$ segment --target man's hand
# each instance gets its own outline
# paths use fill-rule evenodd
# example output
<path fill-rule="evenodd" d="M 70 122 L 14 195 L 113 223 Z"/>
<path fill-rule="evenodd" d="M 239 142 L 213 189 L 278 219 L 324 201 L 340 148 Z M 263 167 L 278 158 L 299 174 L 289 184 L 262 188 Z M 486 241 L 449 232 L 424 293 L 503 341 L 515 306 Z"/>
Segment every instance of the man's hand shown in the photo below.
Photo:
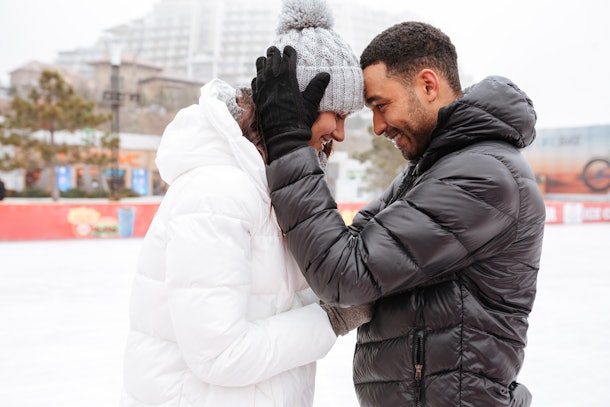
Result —
<path fill-rule="evenodd" d="M 289 46 L 285 47 L 282 56 L 277 46 L 268 48 L 266 57 L 259 57 L 256 62 L 257 76 L 252 80 L 253 99 L 256 106 L 262 131 L 266 144 L 269 163 L 278 158 L 298 148 L 306 146 L 311 138 L 311 128 L 318 116 L 318 108 L 330 80 L 330 73 L 320 73 L 313 78 L 304 91 L 300 92 L 296 74 L 297 53 L 295 49 Z"/>

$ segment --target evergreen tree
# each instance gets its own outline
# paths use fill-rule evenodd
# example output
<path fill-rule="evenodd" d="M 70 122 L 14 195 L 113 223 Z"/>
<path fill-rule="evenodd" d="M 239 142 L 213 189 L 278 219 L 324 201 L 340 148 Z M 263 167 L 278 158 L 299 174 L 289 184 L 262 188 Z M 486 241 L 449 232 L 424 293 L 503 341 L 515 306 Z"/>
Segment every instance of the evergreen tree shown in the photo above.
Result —
<path fill-rule="evenodd" d="M 55 131 L 74 131 L 87 128 L 93 128 L 110 120 L 111 116 L 107 114 L 98 114 L 94 113 L 95 102 L 84 99 L 77 95 L 74 90 L 63 78 L 60 74 L 54 71 L 44 70 L 39 77 L 38 87 L 31 89 L 26 99 L 16 94 L 11 101 L 11 111 L 8 115 L 4 124 L 5 129 L 0 136 L 0 144 L 14 146 L 13 154 L 0 157 L 0 166 L 4 169 L 22 168 L 29 170 L 42 166 L 48 170 L 49 187 L 53 200 L 59 200 L 59 193 L 56 180 L 55 167 L 60 160 L 66 163 L 75 163 L 82 159 L 81 153 L 84 146 L 76 146 L 63 143 L 58 145 L 55 141 Z M 31 135 L 40 130 L 45 131 L 49 136 L 48 140 L 37 139 Z"/>

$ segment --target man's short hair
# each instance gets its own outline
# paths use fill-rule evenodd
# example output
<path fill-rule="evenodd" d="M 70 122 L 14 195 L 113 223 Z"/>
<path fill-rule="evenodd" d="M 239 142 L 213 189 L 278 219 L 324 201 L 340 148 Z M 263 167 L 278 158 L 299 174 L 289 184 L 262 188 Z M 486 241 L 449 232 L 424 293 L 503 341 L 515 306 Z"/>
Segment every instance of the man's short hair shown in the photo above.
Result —
<path fill-rule="evenodd" d="M 428 68 L 435 71 L 447 80 L 453 91 L 457 94 L 461 93 L 461 87 L 457 62 L 457 52 L 449 37 L 438 29 L 426 23 L 410 21 L 397 24 L 385 30 L 374 38 L 363 52 L 360 58 L 360 64 L 362 69 L 374 64 L 381 62 L 385 64 L 389 73 L 397 76 L 409 83 L 417 73 L 423 69 Z"/>

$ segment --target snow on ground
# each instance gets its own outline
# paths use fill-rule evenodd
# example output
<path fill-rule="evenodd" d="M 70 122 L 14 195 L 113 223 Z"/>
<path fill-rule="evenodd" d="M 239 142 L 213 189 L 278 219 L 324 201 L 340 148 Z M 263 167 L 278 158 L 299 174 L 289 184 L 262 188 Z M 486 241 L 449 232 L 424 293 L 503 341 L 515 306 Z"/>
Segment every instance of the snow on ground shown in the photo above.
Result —
<path fill-rule="evenodd" d="M 122 352 L 128 328 L 127 310 L 131 283 L 142 239 L 113 239 L 21 242 L 0 242 L 0 407 L 101 407 L 118 406 L 122 375 Z M 610 394 L 606 388 L 610 380 L 610 224 L 556 225 L 547 227 L 538 286 L 538 297 L 530 320 L 529 343 L 526 349 L 526 362 L 519 378 L 534 394 L 534 407 L 610 406 Z M 339 339 L 327 357 L 319 362 L 315 406 L 357 406 L 351 380 L 352 355 L 355 338 L 353 333 Z"/>

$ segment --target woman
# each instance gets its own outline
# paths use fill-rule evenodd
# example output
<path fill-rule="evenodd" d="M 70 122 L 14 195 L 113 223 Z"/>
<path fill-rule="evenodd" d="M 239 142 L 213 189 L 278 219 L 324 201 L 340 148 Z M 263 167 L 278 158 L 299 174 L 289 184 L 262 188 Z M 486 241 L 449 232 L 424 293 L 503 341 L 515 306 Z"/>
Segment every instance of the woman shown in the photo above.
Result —
<path fill-rule="evenodd" d="M 131 329 L 125 353 L 122 406 L 312 406 L 315 380 L 315 361 L 325 356 L 339 336 L 371 319 L 370 308 L 336 310 L 322 305 L 311 292 L 286 247 L 271 205 L 265 173 L 265 151 L 258 134 L 254 108 L 247 91 L 239 95 L 227 84 L 217 79 L 203 86 L 198 104 L 181 110 L 163 134 L 156 160 L 161 176 L 170 186 L 145 237 L 134 282 L 130 310 Z M 348 97 L 322 101 L 324 108 L 312 128 L 311 145 L 321 153 L 331 140 L 342 141 L 345 115 L 363 105 L 361 96 L 356 102 Z M 360 68 L 353 53 L 351 59 L 334 59 L 317 70 Z M 346 87 L 363 89 L 361 75 L 351 83 L 339 80 L 328 86 L 338 94 Z M 308 30 L 308 46 L 320 46 L 315 40 L 321 34 Z M 284 13 L 304 4 L 300 2 L 287 2 Z M 338 46 L 348 47 L 336 34 L 331 33 Z M 298 41 L 301 33 L 288 33 Z"/>

